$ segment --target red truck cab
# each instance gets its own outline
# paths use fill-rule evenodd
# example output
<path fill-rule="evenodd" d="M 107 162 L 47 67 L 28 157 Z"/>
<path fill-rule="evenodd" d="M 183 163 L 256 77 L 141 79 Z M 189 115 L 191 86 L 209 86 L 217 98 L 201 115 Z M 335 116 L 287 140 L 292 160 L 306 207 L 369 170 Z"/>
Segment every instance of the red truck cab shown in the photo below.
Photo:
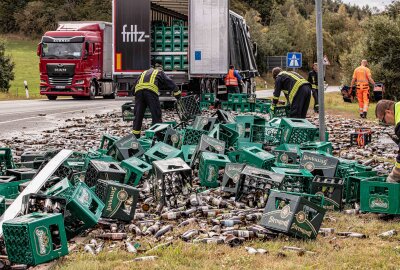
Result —
<path fill-rule="evenodd" d="M 74 98 L 88 98 L 93 99 L 97 96 L 102 96 L 105 98 L 115 98 L 115 88 L 112 79 L 112 39 L 112 27 L 110 23 L 100 22 L 60 22 L 57 30 L 46 32 L 41 41 L 38 47 L 38 55 L 40 59 L 39 67 L 40 71 L 40 94 L 47 96 L 49 100 L 55 100 L 59 96 L 71 96 Z"/>

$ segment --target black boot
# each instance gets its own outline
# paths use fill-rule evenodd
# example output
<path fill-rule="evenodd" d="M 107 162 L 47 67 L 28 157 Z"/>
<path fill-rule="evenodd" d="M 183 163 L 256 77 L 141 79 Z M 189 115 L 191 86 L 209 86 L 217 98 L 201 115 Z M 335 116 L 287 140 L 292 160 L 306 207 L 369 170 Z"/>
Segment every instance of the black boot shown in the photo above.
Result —
<path fill-rule="evenodd" d="M 366 119 L 367 117 L 367 112 L 364 112 L 363 114 L 363 118 Z"/>
<path fill-rule="evenodd" d="M 360 118 L 364 118 L 364 114 L 362 113 L 360 113 Z"/>

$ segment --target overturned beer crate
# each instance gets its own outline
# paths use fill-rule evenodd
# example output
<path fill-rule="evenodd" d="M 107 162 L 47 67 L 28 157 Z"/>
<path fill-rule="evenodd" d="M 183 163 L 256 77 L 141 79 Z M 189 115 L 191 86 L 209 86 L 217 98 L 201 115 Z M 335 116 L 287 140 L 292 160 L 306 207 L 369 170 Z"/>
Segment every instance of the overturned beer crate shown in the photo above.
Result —
<path fill-rule="evenodd" d="M 201 111 L 200 108 L 199 103 L 196 96 L 193 95 L 189 96 L 183 97 L 178 100 L 175 105 L 177 113 L 181 121 L 188 121 L 194 119 L 197 115 L 201 115 Z"/>
<path fill-rule="evenodd" d="M 154 168 L 154 175 L 152 179 L 152 191 L 154 196 L 159 203 L 161 207 L 167 206 L 170 207 L 180 207 L 185 205 L 188 196 L 192 190 L 192 169 L 180 158 L 172 158 L 153 162 Z"/>
<path fill-rule="evenodd" d="M 151 165 L 153 161 L 157 161 L 161 160 L 174 158 L 183 156 L 182 155 L 182 151 L 162 142 L 159 142 L 156 144 L 151 148 L 147 151 L 145 153 L 146 161 Z"/>
<path fill-rule="evenodd" d="M 131 157 L 138 157 L 142 156 L 145 152 L 143 148 L 137 140 L 137 138 L 133 135 L 129 135 L 125 137 L 116 141 L 115 142 L 108 150 L 107 155 L 111 156 L 112 157 L 118 161 L 122 161 Z"/>
<path fill-rule="evenodd" d="M 266 125 L 253 125 L 252 128 L 251 132 L 252 142 L 259 143 L 270 146 L 275 146 L 280 145 L 281 138 L 282 134 L 282 129 L 278 127 L 274 126 Z"/>
<path fill-rule="evenodd" d="M 288 105 L 284 106 L 275 106 L 274 111 L 270 110 L 270 118 L 280 118 L 289 117 L 290 113 L 290 106 Z"/>
<path fill-rule="evenodd" d="M 362 181 L 368 178 L 375 177 L 377 176 L 377 172 L 375 171 L 358 172 L 354 171 L 354 173 L 343 180 L 345 180 L 345 190 L 344 195 L 346 203 L 348 204 L 356 202 L 360 202 L 360 185 Z"/>
<path fill-rule="evenodd" d="M 83 231 L 96 225 L 102 213 L 104 206 L 104 204 L 88 186 L 84 182 L 79 182 L 75 185 L 71 184 L 68 179 L 64 179 L 57 184 L 46 191 L 46 194 L 64 198 L 67 202 L 67 211 L 64 222 L 68 237 L 70 238 L 82 232 Z"/>
<path fill-rule="evenodd" d="M 119 137 L 110 135 L 108 134 L 103 134 L 100 145 L 100 147 L 99 149 L 106 151 L 110 150 L 110 149 L 114 144 L 114 143 L 120 139 Z"/>
<path fill-rule="evenodd" d="M 29 180 L 19 180 L 14 176 L 0 176 L 0 195 L 5 197 L 7 199 L 15 199 L 19 194 L 19 186 L 24 183 L 29 182 Z"/>
<path fill-rule="evenodd" d="M 259 224 L 269 229 L 296 237 L 306 239 L 315 239 L 317 235 L 326 211 L 325 209 L 313 203 L 301 196 L 273 191 L 271 191 L 261 220 Z"/>
<path fill-rule="evenodd" d="M 197 167 L 198 160 L 202 152 L 208 152 L 220 154 L 224 154 L 225 150 L 225 146 L 226 144 L 225 142 L 206 135 L 201 135 L 200 140 L 200 141 L 197 145 L 195 150 L 193 154 L 193 157 L 191 163 L 191 167 Z"/>
<path fill-rule="evenodd" d="M 101 199 L 105 206 L 102 212 L 102 217 L 113 219 L 116 219 L 122 221 L 129 222 L 133 219 L 135 214 L 136 206 L 139 196 L 139 190 L 130 186 L 111 181 L 99 180 L 95 190 L 96 195 Z"/>
<path fill-rule="evenodd" d="M 305 193 L 310 194 L 311 182 L 314 177 L 309 171 L 302 169 L 282 168 L 272 167 L 271 170 L 276 173 L 285 175 L 285 178 L 282 185 L 281 189 L 286 191 L 302 193 Z"/>
<path fill-rule="evenodd" d="M 343 179 L 339 178 L 329 177 L 317 176 L 312 180 L 311 194 L 321 195 L 324 196 L 324 208 L 328 210 L 339 210 L 339 211 L 343 209 L 343 199 L 344 183 Z"/>
<path fill-rule="evenodd" d="M 191 164 L 192 161 L 195 153 L 196 151 L 197 145 L 183 145 L 181 148 L 182 153 L 183 155 L 183 159 L 187 164 Z"/>
<path fill-rule="evenodd" d="M 281 186 L 285 177 L 284 175 L 277 174 L 269 171 L 249 166 L 246 166 L 241 173 L 239 182 L 239 186 L 236 195 L 236 200 L 240 200 L 246 203 L 251 207 L 264 208 L 267 201 L 268 196 L 268 192 L 272 189 L 279 189 Z"/>
<path fill-rule="evenodd" d="M 195 120 L 192 126 L 194 129 L 207 131 L 207 132 L 211 131 L 216 123 L 217 119 L 216 117 L 210 117 L 200 116 L 196 116 Z"/>
<path fill-rule="evenodd" d="M 241 174 L 246 165 L 245 164 L 235 163 L 228 163 L 225 168 L 223 179 L 221 187 L 222 187 L 222 191 L 236 196 L 236 194 L 238 194 L 240 178 L 241 178 Z"/>
<path fill-rule="evenodd" d="M 202 136 L 203 135 L 207 135 L 208 133 L 208 131 L 191 128 L 187 128 L 183 130 L 182 141 L 182 145 L 196 145 L 199 143 Z"/>
<path fill-rule="evenodd" d="M 126 171 L 125 179 L 123 182 L 124 184 L 135 187 L 139 184 L 140 180 L 150 172 L 152 168 L 152 166 L 139 158 L 133 157 L 122 161 L 120 166 Z"/>
<path fill-rule="evenodd" d="M 331 142 L 305 142 L 301 144 L 300 147 L 301 150 L 316 151 L 324 152 L 328 154 L 332 155 L 333 150 Z"/>
<path fill-rule="evenodd" d="M 362 180 L 360 186 L 361 197 L 360 204 L 360 210 L 366 212 L 380 213 L 397 215 L 400 214 L 400 183 L 390 183 L 386 182 L 386 177 L 373 177 Z"/>
<path fill-rule="evenodd" d="M 251 140 L 251 129 L 253 125 L 265 125 L 266 121 L 265 119 L 260 117 L 254 116 L 247 116 L 242 115 L 244 116 L 237 116 L 236 119 L 237 126 L 236 124 L 236 129 L 239 135 L 239 139 L 237 139 L 241 142 L 250 142 Z"/>
<path fill-rule="evenodd" d="M 312 173 L 314 176 L 318 176 L 333 177 L 335 176 L 337 168 L 339 162 L 336 158 L 305 151 L 302 156 L 300 163 L 300 169 L 305 169 Z"/>
<path fill-rule="evenodd" d="M 219 186 L 221 181 L 222 181 L 224 169 L 227 164 L 231 162 L 228 156 L 214 153 L 206 152 L 202 152 L 200 155 L 199 172 L 199 177 L 201 186 L 207 187 L 214 188 Z"/>
<path fill-rule="evenodd" d="M 280 126 L 282 129 L 281 144 L 285 143 L 294 144 L 300 144 L 305 142 L 314 141 L 315 134 L 318 130 L 316 126 L 312 124 L 306 119 L 282 118 L 282 121 L 280 122 Z"/>
<path fill-rule="evenodd" d="M 163 123 L 159 123 L 152 126 L 148 129 L 145 132 L 145 137 L 148 139 L 155 139 L 155 137 L 158 141 L 162 141 L 165 136 L 166 132 L 171 125 L 169 124 Z"/>
<path fill-rule="evenodd" d="M 163 142 L 176 148 L 180 148 L 180 147 L 182 144 L 182 140 L 183 136 L 182 136 L 181 132 L 170 127 L 166 131 Z"/>
<path fill-rule="evenodd" d="M 271 168 L 274 164 L 275 160 L 275 156 L 271 154 L 264 150 L 257 147 L 252 147 L 248 148 L 245 148 L 241 150 L 240 159 L 240 163 L 243 163 L 254 166 L 258 168 L 270 170 Z"/>
<path fill-rule="evenodd" d="M 31 214 L 19 217 L 3 222 L 3 233 L 8 256 L 8 258 L 12 263 L 29 265 L 33 266 L 47 262 L 68 254 L 68 247 L 62 214 L 31 213 Z"/>
<path fill-rule="evenodd" d="M 301 155 L 301 151 L 299 146 L 295 144 L 283 144 L 276 147 L 273 151 L 274 155 L 275 154 L 277 162 L 279 163 L 288 164 L 299 164 L 300 162 Z"/>
<path fill-rule="evenodd" d="M 85 176 L 85 183 L 90 187 L 96 186 L 99 179 L 116 181 L 117 182 L 124 183 L 126 173 L 123 169 L 118 163 L 114 162 L 107 162 L 91 160 Z"/>

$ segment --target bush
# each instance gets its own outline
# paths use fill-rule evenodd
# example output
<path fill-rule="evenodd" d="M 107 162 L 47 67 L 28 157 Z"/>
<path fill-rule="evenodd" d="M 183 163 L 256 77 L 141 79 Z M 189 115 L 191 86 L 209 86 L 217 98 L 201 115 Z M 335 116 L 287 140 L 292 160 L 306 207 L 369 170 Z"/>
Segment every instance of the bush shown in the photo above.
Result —
<path fill-rule="evenodd" d="M 14 68 L 14 64 L 11 58 L 11 57 L 5 55 L 5 44 L 0 42 L 0 92 L 8 92 L 8 91 L 10 87 L 10 83 L 14 78 L 14 74 L 13 70 Z"/>

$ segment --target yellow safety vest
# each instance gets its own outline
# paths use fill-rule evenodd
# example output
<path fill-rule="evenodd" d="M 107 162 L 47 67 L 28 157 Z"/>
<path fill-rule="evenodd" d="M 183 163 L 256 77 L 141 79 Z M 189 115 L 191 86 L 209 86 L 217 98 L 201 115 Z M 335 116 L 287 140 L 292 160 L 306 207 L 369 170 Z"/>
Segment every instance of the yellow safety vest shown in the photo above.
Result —
<path fill-rule="evenodd" d="M 395 125 L 399 124 L 400 122 L 400 102 L 397 102 L 395 105 Z"/>
<path fill-rule="evenodd" d="M 151 75 L 150 78 L 149 82 L 144 82 L 145 77 L 147 74 L 149 70 L 146 71 L 142 73 L 139 81 L 135 88 L 135 93 L 141 90 L 147 89 L 148 90 L 154 91 L 157 94 L 159 94 L 159 89 L 157 85 L 155 84 L 156 76 L 157 76 L 159 71 L 158 69 L 154 69 L 154 70 Z"/>
<path fill-rule="evenodd" d="M 301 78 L 294 74 L 289 72 L 283 71 L 279 73 L 278 76 L 282 75 L 286 75 L 290 77 L 296 81 L 296 82 L 290 92 L 288 91 L 290 90 L 281 90 L 283 91 L 285 95 L 289 94 L 289 103 L 292 104 L 293 102 L 293 100 L 300 87 L 306 84 L 309 84 L 309 82 L 303 78 Z"/>

